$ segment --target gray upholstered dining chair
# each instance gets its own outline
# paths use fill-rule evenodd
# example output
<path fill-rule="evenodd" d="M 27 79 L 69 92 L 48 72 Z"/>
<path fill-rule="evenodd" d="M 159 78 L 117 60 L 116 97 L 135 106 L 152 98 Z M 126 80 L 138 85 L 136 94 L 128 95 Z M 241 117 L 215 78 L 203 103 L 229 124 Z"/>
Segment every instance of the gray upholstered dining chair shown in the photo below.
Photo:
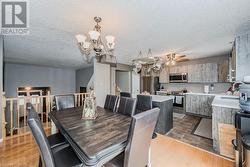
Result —
<path fill-rule="evenodd" d="M 28 125 L 30 128 L 33 136 L 39 148 L 40 153 L 41 155 L 40 159 L 39 160 L 39 167 L 43 166 L 42 165 L 42 161 L 43 160 L 45 167 L 63 167 L 78 166 L 82 166 L 82 163 L 74 152 L 72 148 L 68 145 L 59 149 L 57 147 L 51 148 L 48 140 L 43 129 L 38 115 L 35 111 L 33 106 L 29 103 L 27 105 L 27 119 Z M 41 156 L 42 158 L 42 160 L 41 161 Z"/>
<path fill-rule="evenodd" d="M 116 110 L 117 105 L 118 101 L 118 96 L 114 95 L 107 95 L 105 101 L 104 108 L 113 112 L 117 111 Z"/>
<path fill-rule="evenodd" d="M 74 94 L 70 94 L 66 95 L 55 95 L 55 98 L 54 96 L 56 110 L 60 110 L 70 108 L 75 107 L 75 98 Z"/>
<path fill-rule="evenodd" d="M 153 108 L 152 101 L 152 96 L 148 95 L 137 95 L 137 102 L 135 114 L 137 114 Z M 154 132 L 152 137 L 153 139 L 157 137 L 157 134 Z"/>
<path fill-rule="evenodd" d="M 131 93 L 127 92 L 120 92 L 120 96 L 123 97 L 131 97 Z"/>
<path fill-rule="evenodd" d="M 159 108 L 155 108 L 141 113 L 134 116 L 133 117 L 129 133 L 127 145 L 125 149 L 125 152 L 119 155 L 115 158 L 106 164 L 105 167 L 143 167 L 148 166 L 149 160 L 149 150 L 151 141 L 151 137 L 155 127 L 159 114 Z"/>
<path fill-rule="evenodd" d="M 137 101 L 136 110 L 136 114 L 144 111 L 152 109 L 152 96 L 148 95 L 137 95 Z"/>
<path fill-rule="evenodd" d="M 56 95 L 54 98 L 56 110 L 61 110 L 69 108 L 75 107 L 75 98 L 74 94 L 69 94 L 67 95 Z M 52 135 L 48 137 L 49 141 L 50 144 L 54 146 L 58 146 L 61 145 L 66 144 L 66 141 L 62 134 L 59 132 L 57 133 Z"/>
<path fill-rule="evenodd" d="M 135 112 L 136 102 L 137 100 L 132 98 L 124 97 L 120 97 L 120 101 L 117 112 L 125 115 L 132 116 L 133 116 Z"/>

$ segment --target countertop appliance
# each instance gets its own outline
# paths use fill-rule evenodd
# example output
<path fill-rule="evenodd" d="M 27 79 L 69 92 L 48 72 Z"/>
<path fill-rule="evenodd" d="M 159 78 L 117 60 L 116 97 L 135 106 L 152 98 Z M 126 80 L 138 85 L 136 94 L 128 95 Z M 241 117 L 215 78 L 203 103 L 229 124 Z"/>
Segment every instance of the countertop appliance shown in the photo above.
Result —
<path fill-rule="evenodd" d="M 172 83 L 183 83 L 188 82 L 188 73 L 170 73 L 169 77 L 169 81 Z"/>
<path fill-rule="evenodd" d="M 209 92 L 209 85 L 204 85 L 204 93 L 208 94 Z"/>

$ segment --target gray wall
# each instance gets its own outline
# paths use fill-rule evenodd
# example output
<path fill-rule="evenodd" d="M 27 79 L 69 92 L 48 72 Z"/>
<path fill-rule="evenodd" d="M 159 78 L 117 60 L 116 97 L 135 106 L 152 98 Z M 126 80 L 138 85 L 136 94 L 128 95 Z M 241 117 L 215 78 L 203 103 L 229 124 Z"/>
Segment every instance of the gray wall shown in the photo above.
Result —
<path fill-rule="evenodd" d="M 79 92 L 80 92 L 80 87 L 87 87 L 87 85 L 92 76 L 94 72 L 94 68 L 93 66 L 91 67 L 82 69 L 76 70 L 76 91 Z"/>
<path fill-rule="evenodd" d="M 3 91 L 3 36 L 0 36 L 0 141 L 2 138 L 2 97 L 3 93 L 2 95 Z"/>
<path fill-rule="evenodd" d="M 242 81 L 244 76 L 250 75 L 249 64 L 250 66 L 250 32 L 245 34 L 244 34 L 237 37 L 236 40 L 236 80 L 238 81 Z"/>
<path fill-rule="evenodd" d="M 51 87 L 51 93 L 54 94 L 59 94 L 74 93 L 75 91 L 75 83 L 76 81 L 75 70 L 71 69 L 65 69 L 48 67 L 18 64 L 7 63 L 5 64 L 4 79 L 4 90 L 6 93 L 6 97 L 15 97 L 17 96 L 17 92 L 16 92 L 18 87 L 26 86 L 43 87 L 47 87 L 47 86 Z"/>

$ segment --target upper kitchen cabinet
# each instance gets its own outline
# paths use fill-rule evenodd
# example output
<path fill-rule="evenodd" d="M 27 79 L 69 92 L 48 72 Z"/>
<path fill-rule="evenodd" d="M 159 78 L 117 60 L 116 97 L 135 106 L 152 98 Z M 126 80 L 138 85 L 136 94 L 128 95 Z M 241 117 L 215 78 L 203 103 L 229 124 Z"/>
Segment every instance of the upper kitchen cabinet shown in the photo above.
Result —
<path fill-rule="evenodd" d="M 170 73 L 174 74 L 179 73 L 187 73 L 188 71 L 188 67 L 186 65 L 183 65 L 179 66 L 171 66 L 169 72 Z"/>
<path fill-rule="evenodd" d="M 229 60 L 224 60 L 224 61 L 218 64 L 218 77 L 219 75 L 218 81 L 221 82 L 228 82 L 230 81 L 229 78 L 230 80 L 229 75 Z"/>
<path fill-rule="evenodd" d="M 169 67 L 167 67 L 163 69 L 160 73 L 159 78 L 159 82 L 162 83 L 169 83 Z"/>
<path fill-rule="evenodd" d="M 167 68 L 163 69 L 161 73 L 160 74 L 160 83 L 169 83 L 169 74 L 187 73 L 188 75 L 188 82 L 191 83 L 210 83 L 225 82 L 229 82 L 229 72 L 230 74 L 229 67 L 230 69 L 229 61 L 229 57 L 226 55 L 222 55 L 224 56 L 220 56 L 211 58 L 207 58 L 196 60 L 192 60 L 188 62 L 182 63 L 178 63 L 177 65 L 173 66 L 168 66 Z"/>
<path fill-rule="evenodd" d="M 208 63 L 204 64 L 198 64 L 188 65 L 188 82 L 193 83 L 205 83 L 214 82 L 218 82 L 218 65 L 215 63 Z"/>
<path fill-rule="evenodd" d="M 230 70 L 229 74 L 230 72 L 230 76 L 229 80 L 232 82 L 234 82 L 236 79 L 236 50 L 235 41 L 234 43 L 231 54 L 230 61 Z"/>
<path fill-rule="evenodd" d="M 249 66 L 250 64 L 250 32 L 236 37 L 235 43 L 236 55 L 236 81 L 242 81 L 244 77 L 245 76 L 249 76 L 250 74 Z"/>
<path fill-rule="evenodd" d="M 197 69 L 199 69 L 199 64 L 195 64 L 191 65 L 188 65 L 188 82 L 201 82 L 201 72 Z"/>

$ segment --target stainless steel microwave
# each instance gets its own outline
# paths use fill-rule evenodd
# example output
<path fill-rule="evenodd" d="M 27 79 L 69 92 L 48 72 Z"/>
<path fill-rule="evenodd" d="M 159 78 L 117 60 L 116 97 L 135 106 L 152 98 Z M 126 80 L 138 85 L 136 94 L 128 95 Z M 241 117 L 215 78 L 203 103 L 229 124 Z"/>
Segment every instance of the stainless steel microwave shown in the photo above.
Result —
<path fill-rule="evenodd" d="M 183 83 L 188 82 L 188 73 L 170 73 L 169 77 L 169 81 L 172 83 Z"/>

